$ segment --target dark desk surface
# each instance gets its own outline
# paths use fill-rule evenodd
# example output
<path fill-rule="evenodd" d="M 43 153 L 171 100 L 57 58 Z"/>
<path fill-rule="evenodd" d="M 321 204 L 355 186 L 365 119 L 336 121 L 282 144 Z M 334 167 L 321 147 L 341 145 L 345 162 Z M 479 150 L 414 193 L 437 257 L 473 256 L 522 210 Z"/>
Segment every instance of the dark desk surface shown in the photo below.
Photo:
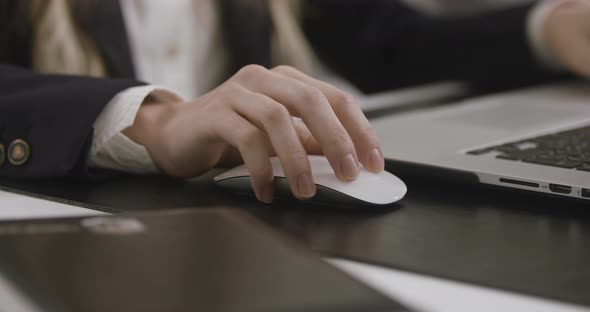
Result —
<path fill-rule="evenodd" d="M 0 268 L 3 278 L 9 277 L 40 308 L 33 311 L 115 312 L 120 311 L 162 312 L 169 311 L 265 312 L 273 311 L 354 312 L 366 311 L 397 312 L 407 310 L 380 294 L 331 267 L 305 248 L 281 237 L 246 214 L 234 209 L 210 209 L 170 210 L 163 212 L 135 214 L 125 222 L 114 218 L 94 218 L 94 222 L 81 223 L 79 218 L 54 219 L 49 220 L 0 223 Z M 2 303 L 2 311 L 7 311 Z"/>
<path fill-rule="evenodd" d="M 114 212 L 162 209 L 176 207 L 202 207 L 214 205 L 229 205 L 244 209 L 270 224 L 291 234 L 315 250 L 327 255 L 339 256 L 421 273 L 581 304 L 590 306 L 590 206 L 585 203 L 466 184 L 442 183 L 402 176 L 410 188 L 407 197 L 398 204 L 379 210 L 349 210 L 314 206 L 308 203 L 290 202 L 278 202 L 271 206 L 260 204 L 251 199 L 234 196 L 216 188 L 208 175 L 188 182 L 159 177 L 126 177 L 103 183 L 92 183 L 41 181 L 35 183 L 1 180 L 0 185 L 57 198 L 64 198 L 87 207 Z"/>
<path fill-rule="evenodd" d="M 191 181 L 180 181 L 162 177 L 124 177 L 109 181 L 92 183 L 44 181 L 31 182 L 0 179 L 0 188 L 53 199 L 110 212 L 118 212 L 188 207 L 227 205 L 243 209 L 276 227 L 292 235 L 315 250 L 327 255 L 344 257 L 410 271 L 535 295 L 590 306 L 590 204 L 532 194 L 475 185 L 443 182 L 398 174 L 409 186 L 409 194 L 398 204 L 379 210 L 351 210 L 314 206 L 308 203 L 292 202 L 278 202 L 270 206 L 229 194 L 217 188 L 211 181 L 213 173 Z M 430 102 L 406 108 L 396 108 L 373 113 L 370 118 L 441 104 Z"/>

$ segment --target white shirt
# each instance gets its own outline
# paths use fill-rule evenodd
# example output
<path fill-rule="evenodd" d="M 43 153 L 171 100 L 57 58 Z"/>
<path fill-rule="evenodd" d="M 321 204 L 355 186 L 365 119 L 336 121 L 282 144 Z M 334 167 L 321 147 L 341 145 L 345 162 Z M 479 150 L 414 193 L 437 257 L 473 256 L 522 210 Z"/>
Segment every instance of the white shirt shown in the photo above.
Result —
<path fill-rule="evenodd" d="M 217 8 L 211 0 L 120 0 L 121 8 L 124 19 L 137 78 L 153 85 L 130 88 L 116 95 L 108 104 L 95 123 L 95 132 L 90 154 L 90 165 L 135 173 L 152 173 L 157 171 L 146 149 L 123 135 L 121 131 L 132 125 L 141 104 L 148 95 L 154 93 L 170 100 L 179 100 L 195 98 L 211 89 L 218 78 L 225 70 L 227 57 L 221 45 L 221 39 Z"/>
<path fill-rule="evenodd" d="M 152 94 L 163 100 L 174 100 L 193 99 L 212 89 L 227 66 L 227 56 L 224 51 L 221 40 L 218 9 L 214 0 L 120 0 L 121 7 L 126 26 L 132 55 L 138 79 L 155 84 L 130 88 L 119 93 L 109 102 L 95 123 L 95 131 L 89 161 L 91 166 L 136 173 L 154 173 L 158 171 L 154 165 L 146 149 L 123 135 L 121 131 L 131 126 L 142 103 L 148 95 Z M 547 0 L 541 3 L 534 8 L 529 15 L 527 29 L 530 45 L 540 62 L 551 68 L 557 68 L 557 63 L 549 51 L 542 35 L 542 28 L 549 13 L 558 1 Z M 337 83 L 342 87 L 342 79 Z"/>

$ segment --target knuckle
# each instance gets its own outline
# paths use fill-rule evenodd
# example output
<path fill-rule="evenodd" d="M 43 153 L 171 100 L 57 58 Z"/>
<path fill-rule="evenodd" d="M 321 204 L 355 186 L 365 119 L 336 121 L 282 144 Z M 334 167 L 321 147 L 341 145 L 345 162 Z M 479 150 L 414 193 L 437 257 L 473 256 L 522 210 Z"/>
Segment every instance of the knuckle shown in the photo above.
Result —
<path fill-rule="evenodd" d="M 226 94 L 232 94 L 232 95 L 241 91 L 242 89 L 242 88 L 239 83 L 238 83 L 234 81 L 227 81 L 229 82 L 225 83 L 223 87 L 225 95 Z"/>
<path fill-rule="evenodd" d="M 287 121 L 291 118 L 290 114 L 288 110 L 285 106 L 275 103 L 270 104 L 272 105 L 267 105 L 267 108 L 265 110 L 264 115 L 263 117 L 265 121 L 272 123 L 283 123 Z"/>
<path fill-rule="evenodd" d="M 321 90 L 315 87 L 309 86 L 308 86 L 304 88 L 304 95 L 305 99 L 308 103 L 312 103 L 315 105 L 321 105 L 328 104 L 328 100 L 327 99 Z"/>
<path fill-rule="evenodd" d="M 368 146 L 372 147 L 376 147 L 380 146 L 379 138 L 376 132 L 373 127 L 369 124 L 368 124 L 366 128 L 363 131 L 364 136 L 365 134 L 365 138 L 361 141 Z"/>
<path fill-rule="evenodd" d="M 368 139 L 373 141 L 377 141 L 378 139 L 377 133 L 371 124 L 367 122 L 367 124 L 362 131 L 363 135 L 364 133 Z"/>
<path fill-rule="evenodd" d="M 223 85 L 221 89 L 217 90 L 216 94 L 217 98 L 217 99 L 221 100 L 222 104 L 226 105 L 234 102 L 237 96 L 243 92 L 243 88 L 240 85 L 240 84 L 234 81 L 228 81 Z"/>
<path fill-rule="evenodd" d="M 288 73 L 298 72 L 297 71 L 294 67 L 286 65 L 279 65 L 275 67 L 274 66 L 273 71 L 281 72 Z"/>
<path fill-rule="evenodd" d="M 335 103 L 332 104 L 336 106 L 349 107 L 353 107 L 357 105 L 356 100 L 354 96 L 346 92 L 341 91 L 336 93 Z"/>
<path fill-rule="evenodd" d="M 328 141 L 326 146 L 328 150 L 335 151 L 350 151 L 354 149 L 352 142 L 348 134 L 344 131 L 338 129 L 332 133 L 334 134 Z"/>
<path fill-rule="evenodd" d="M 240 77 L 247 77 L 258 76 L 262 74 L 267 71 L 265 67 L 259 65 L 251 64 L 253 65 L 249 65 L 245 66 L 239 70 L 237 76 Z"/>

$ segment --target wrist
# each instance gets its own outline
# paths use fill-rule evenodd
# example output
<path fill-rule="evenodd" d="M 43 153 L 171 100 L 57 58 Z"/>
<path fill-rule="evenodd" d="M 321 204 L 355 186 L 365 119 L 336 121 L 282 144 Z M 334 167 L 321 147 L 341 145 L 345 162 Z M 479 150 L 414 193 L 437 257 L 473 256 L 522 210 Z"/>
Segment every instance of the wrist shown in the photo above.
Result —
<path fill-rule="evenodd" d="M 163 101 L 154 96 L 149 95 L 144 101 L 138 111 L 133 125 L 123 131 L 123 134 L 133 141 L 145 147 L 156 167 L 164 173 L 168 173 L 169 164 L 167 164 L 166 152 L 169 150 L 168 145 L 170 142 L 170 127 L 172 120 L 177 114 L 182 104 L 181 100 L 169 101 L 171 100 Z"/>

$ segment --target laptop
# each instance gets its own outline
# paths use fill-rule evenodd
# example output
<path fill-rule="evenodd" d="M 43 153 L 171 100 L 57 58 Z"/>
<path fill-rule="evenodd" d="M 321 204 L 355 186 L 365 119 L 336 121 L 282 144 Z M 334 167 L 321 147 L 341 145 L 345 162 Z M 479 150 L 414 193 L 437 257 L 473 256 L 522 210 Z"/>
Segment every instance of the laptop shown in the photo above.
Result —
<path fill-rule="evenodd" d="M 371 121 L 382 142 L 384 155 L 397 169 L 405 166 L 414 170 L 426 169 L 428 174 L 441 175 L 449 179 L 467 179 L 475 182 L 557 195 L 590 201 L 590 84 L 581 82 L 569 82 L 526 89 L 466 100 L 455 104 L 393 116 L 387 116 Z"/>

